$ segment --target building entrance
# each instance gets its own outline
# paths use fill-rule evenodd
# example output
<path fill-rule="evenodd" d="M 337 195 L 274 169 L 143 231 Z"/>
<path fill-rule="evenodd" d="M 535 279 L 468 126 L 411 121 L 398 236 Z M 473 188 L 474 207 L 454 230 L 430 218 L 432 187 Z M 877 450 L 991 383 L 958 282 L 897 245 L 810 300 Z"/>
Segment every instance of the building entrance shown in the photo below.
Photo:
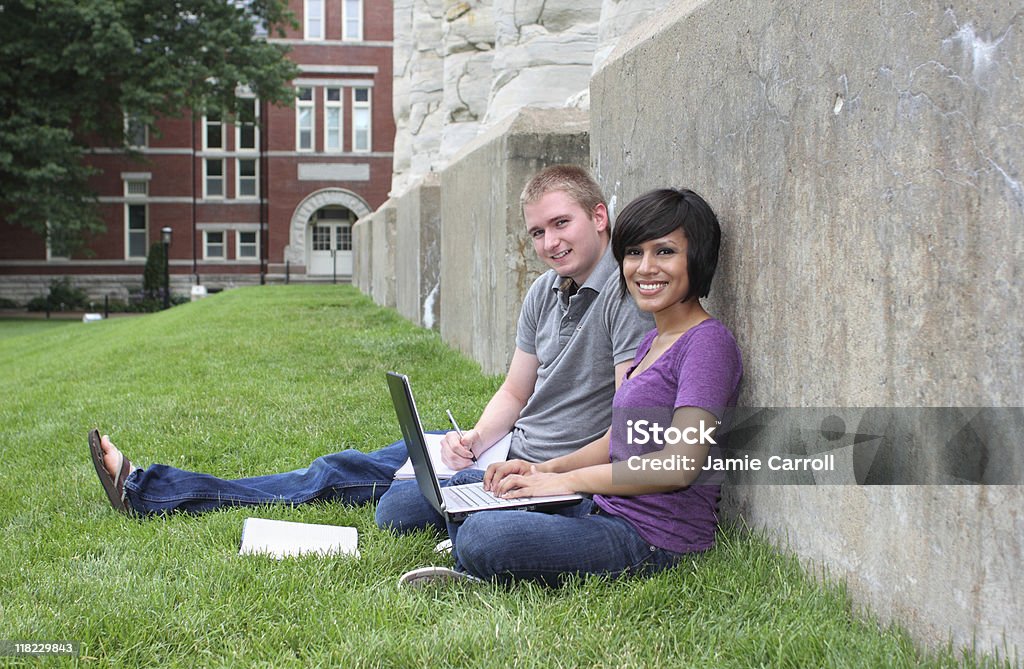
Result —
<path fill-rule="evenodd" d="M 306 273 L 312 275 L 350 277 L 353 269 L 352 250 L 352 226 L 356 219 L 355 214 L 347 208 L 336 206 L 327 206 L 316 211 L 310 219 L 309 235 L 309 260 Z"/>

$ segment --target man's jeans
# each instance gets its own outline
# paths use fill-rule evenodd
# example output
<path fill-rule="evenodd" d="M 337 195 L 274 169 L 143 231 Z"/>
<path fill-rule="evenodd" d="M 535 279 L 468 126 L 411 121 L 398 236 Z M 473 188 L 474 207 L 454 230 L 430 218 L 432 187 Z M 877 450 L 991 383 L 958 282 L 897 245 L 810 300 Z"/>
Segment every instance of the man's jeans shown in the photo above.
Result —
<path fill-rule="evenodd" d="M 135 470 L 125 481 L 126 501 L 137 514 L 144 515 L 177 511 L 192 513 L 200 513 L 223 507 L 281 503 L 294 505 L 315 501 L 338 500 L 352 505 L 376 500 L 391 486 L 395 472 L 409 457 L 404 442 L 399 441 L 369 454 L 352 449 L 318 458 L 307 468 L 284 473 L 232 480 L 221 479 L 210 475 L 190 472 L 165 465 L 154 465 L 145 470 Z"/>
<path fill-rule="evenodd" d="M 652 573 L 673 566 L 682 556 L 648 544 L 627 520 L 602 512 L 590 498 L 578 503 L 542 511 L 506 510 L 486 511 L 470 514 L 463 521 L 446 523 L 458 569 L 483 579 L 507 582 L 521 579 L 537 581 L 549 585 L 558 585 L 570 574 L 590 574 L 612 576 Z M 378 502 L 376 518 L 379 526 L 405 532 L 428 526 L 444 527 L 443 520 L 421 494 L 414 480 L 396 483 Z M 478 470 L 464 470 L 448 480 L 444 485 L 457 485 L 481 481 L 483 473 Z"/>

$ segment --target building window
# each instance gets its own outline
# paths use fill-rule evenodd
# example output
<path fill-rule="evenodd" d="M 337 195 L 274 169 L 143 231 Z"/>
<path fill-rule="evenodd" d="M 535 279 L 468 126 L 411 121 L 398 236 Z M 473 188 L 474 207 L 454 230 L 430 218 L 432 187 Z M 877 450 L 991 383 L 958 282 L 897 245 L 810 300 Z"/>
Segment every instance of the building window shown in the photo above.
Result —
<path fill-rule="evenodd" d="M 336 246 L 337 250 L 352 251 L 352 228 L 350 223 L 343 223 L 336 228 Z"/>
<path fill-rule="evenodd" d="M 312 87 L 301 87 L 297 89 L 296 108 L 296 146 L 298 151 L 312 151 L 314 147 L 314 119 L 315 105 L 313 99 Z"/>
<path fill-rule="evenodd" d="M 304 14 L 305 36 L 306 40 L 324 40 L 324 0 L 305 0 L 304 7 Z"/>
<path fill-rule="evenodd" d="M 366 152 L 371 151 L 371 101 L 369 88 L 353 88 L 353 102 L 352 147 L 353 151 Z"/>
<path fill-rule="evenodd" d="M 203 146 L 207 149 L 224 150 L 224 139 L 223 126 L 219 114 L 208 114 L 204 116 L 203 125 Z"/>
<path fill-rule="evenodd" d="M 224 159 L 204 159 L 204 198 L 224 198 Z"/>
<path fill-rule="evenodd" d="M 69 260 L 69 251 L 66 237 L 62 227 L 53 227 L 48 220 L 46 226 L 47 260 Z"/>
<path fill-rule="evenodd" d="M 146 197 L 148 194 L 148 180 L 142 179 L 126 179 L 124 183 L 125 184 L 124 193 L 126 198 L 139 197 Z"/>
<path fill-rule="evenodd" d="M 204 231 L 204 259 L 225 259 L 225 235 L 224 231 Z"/>
<path fill-rule="evenodd" d="M 237 171 L 236 198 L 256 198 L 258 195 L 258 174 L 257 161 L 255 158 L 237 159 Z"/>
<path fill-rule="evenodd" d="M 238 231 L 236 241 L 236 257 L 241 260 L 254 259 L 258 259 L 259 255 L 258 233 L 255 231 Z"/>
<path fill-rule="evenodd" d="M 343 148 L 342 143 L 343 131 L 342 122 L 343 114 L 342 89 L 329 87 L 324 89 L 324 150 L 328 152 L 341 152 Z"/>
<path fill-rule="evenodd" d="M 312 235 L 311 240 L 311 248 L 315 251 L 331 251 L 331 227 L 327 225 L 313 225 L 311 231 Z"/>
<path fill-rule="evenodd" d="M 124 178 L 125 216 L 125 257 L 128 259 L 145 258 L 148 251 L 148 209 L 144 199 L 148 196 L 149 174 L 136 174 L 129 178 Z"/>
<path fill-rule="evenodd" d="M 363 37 L 363 4 L 362 0 L 344 0 L 343 5 L 343 27 L 342 40 L 362 41 Z"/>
<path fill-rule="evenodd" d="M 254 98 L 241 99 L 241 115 L 236 128 L 236 150 L 241 151 L 254 151 L 258 149 L 259 136 L 258 121 L 259 108 Z"/>
<path fill-rule="evenodd" d="M 125 207 L 126 230 L 125 239 L 126 259 L 146 259 L 148 247 L 148 218 L 147 205 L 127 203 Z"/>
<path fill-rule="evenodd" d="M 125 141 L 128 147 L 137 149 L 148 147 L 148 129 L 145 123 L 133 115 L 125 114 Z"/>

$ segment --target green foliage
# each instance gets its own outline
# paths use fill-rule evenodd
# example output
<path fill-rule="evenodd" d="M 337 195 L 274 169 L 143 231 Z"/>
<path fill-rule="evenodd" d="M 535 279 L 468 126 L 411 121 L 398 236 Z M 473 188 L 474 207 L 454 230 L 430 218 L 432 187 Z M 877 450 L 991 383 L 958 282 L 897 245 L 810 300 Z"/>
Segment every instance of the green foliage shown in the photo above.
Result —
<path fill-rule="evenodd" d="M 150 246 L 145 265 L 143 277 L 143 292 L 147 298 L 155 299 L 161 296 L 164 287 L 166 254 L 162 242 L 156 242 Z"/>
<path fill-rule="evenodd" d="M 27 305 L 28 311 L 73 311 L 83 309 L 87 304 L 88 298 L 85 291 L 74 286 L 69 277 L 61 277 L 51 282 L 47 296 L 34 298 Z"/>
<path fill-rule="evenodd" d="M 120 148 L 125 145 L 124 112 L 151 126 L 158 117 L 180 115 L 186 110 L 215 110 L 229 118 L 242 110 L 235 96 L 236 87 L 248 86 L 259 99 L 279 104 L 291 104 L 294 95 L 289 83 L 297 71 L 281 46 L 266 42 L 264 35 L 294 21 L 284 0 L 232 2 L 225 0 L 181 0 L 173 3 L 148 0 L 18 0 L 0 3 L 0 209 L 7 220 L 44 234 L 49 221 L 54 249 L 64 254 L 78 247 L 86 236 L 103 228 L 87 179 L 95 172 L 82 163 L 83 152 L 98 139 Z"/>

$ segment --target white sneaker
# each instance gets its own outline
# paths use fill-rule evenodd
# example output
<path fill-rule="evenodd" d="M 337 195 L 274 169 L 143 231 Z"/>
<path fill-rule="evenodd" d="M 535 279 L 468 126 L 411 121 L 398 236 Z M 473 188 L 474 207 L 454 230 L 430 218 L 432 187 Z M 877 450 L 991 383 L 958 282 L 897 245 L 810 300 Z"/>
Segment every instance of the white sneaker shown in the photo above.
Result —
<path fill-rule="evenodd" d="M 451 539 L 445 539 L 437 544 L 435 547 L 434 552 L 440 555 L 450 555 L 453 549 L 453 545 Z"/>
<path fill-rule="evenodd" d="M 398 582 L 398 588 L 418 588 L 430 585 L 457 582 L 469 582 L 482 583 L 482 580 L 474 576 L 445 567 L 430 566 L 416 569 L 407 572 L 401 576 Z"/>

